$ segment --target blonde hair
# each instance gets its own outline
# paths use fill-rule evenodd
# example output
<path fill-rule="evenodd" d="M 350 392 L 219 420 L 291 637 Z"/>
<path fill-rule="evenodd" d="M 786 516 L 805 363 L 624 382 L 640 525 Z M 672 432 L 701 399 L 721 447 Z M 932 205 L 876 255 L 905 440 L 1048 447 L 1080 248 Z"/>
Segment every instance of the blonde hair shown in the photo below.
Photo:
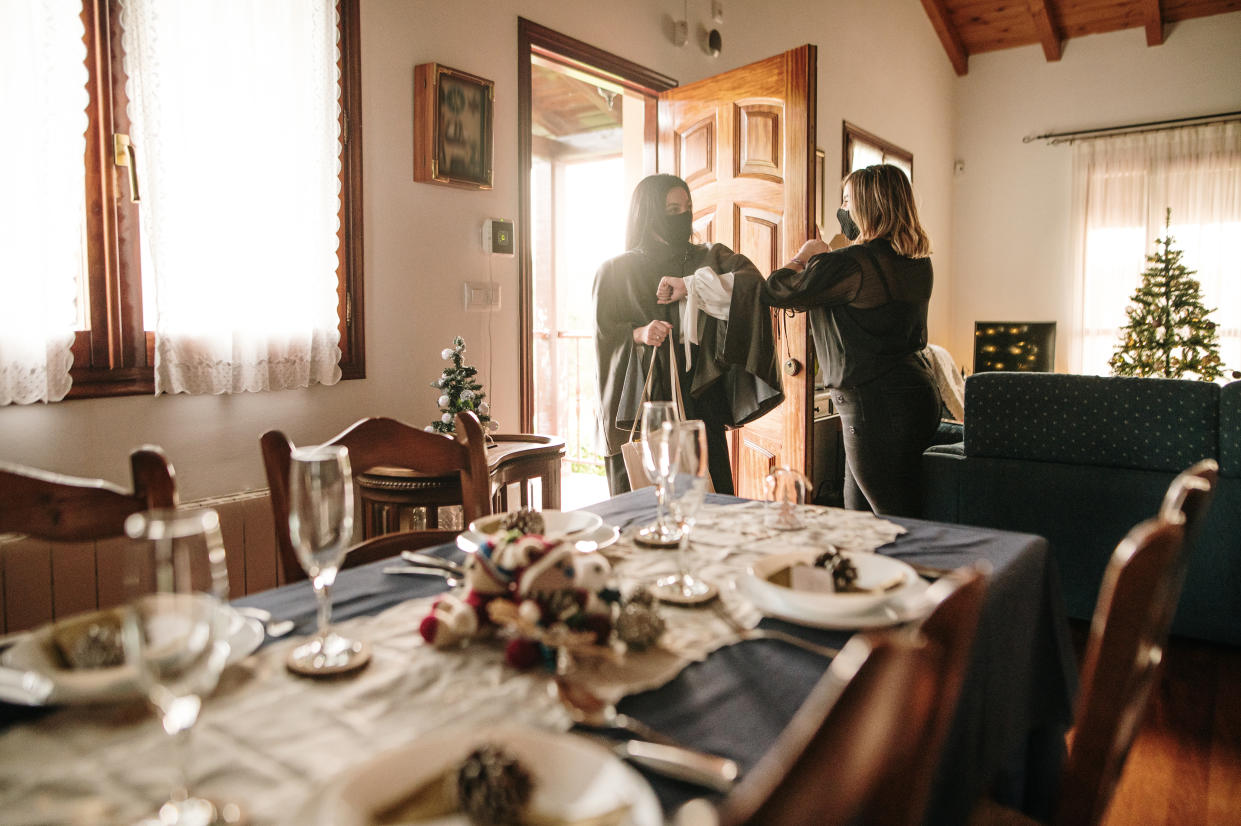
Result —
<path fill-rule="evenodd" d="M 913 258 L 928 257 L 931 253 L 930 240 L 919 221 L 910 183 L 901 168 L 888 164 L 879 164 L 855 170 L 845 178 L 844 185 L 850 189 L 851 197 L 849 212 L 861 231 L 861 240 L 867 241 L 877 238 L 887 238 L 898 255 Z"/>

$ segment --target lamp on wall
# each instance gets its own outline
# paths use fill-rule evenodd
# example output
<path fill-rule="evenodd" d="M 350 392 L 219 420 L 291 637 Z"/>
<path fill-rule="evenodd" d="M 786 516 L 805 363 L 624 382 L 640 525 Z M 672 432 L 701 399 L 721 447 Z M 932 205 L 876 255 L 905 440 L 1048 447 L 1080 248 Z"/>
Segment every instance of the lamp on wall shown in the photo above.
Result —
<path fill-rule="evenodd" d="M 679 47 L 683 47 L 688 41 L 688 0 L 683 0 L 683 11 L 681 19 L 672 21 L 672 42 Z"/>

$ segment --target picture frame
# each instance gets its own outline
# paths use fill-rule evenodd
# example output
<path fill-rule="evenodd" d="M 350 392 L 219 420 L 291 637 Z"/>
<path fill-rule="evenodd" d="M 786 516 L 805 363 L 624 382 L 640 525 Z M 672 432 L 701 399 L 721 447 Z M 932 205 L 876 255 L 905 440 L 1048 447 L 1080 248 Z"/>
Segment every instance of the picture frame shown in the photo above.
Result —
<path fill-rule="evenodd" d="M 488 190 L 493 186 L 492 144 L 493 140 L 494 81 L 434 63 L 426 63 L 415 66 L 413 174 L 414 181 L 432 183 L 469 189 Z"/>

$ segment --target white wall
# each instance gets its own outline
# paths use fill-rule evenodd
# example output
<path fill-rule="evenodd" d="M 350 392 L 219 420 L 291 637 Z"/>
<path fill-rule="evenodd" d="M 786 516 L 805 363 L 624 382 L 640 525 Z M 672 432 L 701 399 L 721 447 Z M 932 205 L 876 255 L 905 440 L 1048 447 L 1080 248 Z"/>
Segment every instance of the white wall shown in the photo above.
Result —
<path fill-rule="evenodd" d="M 1070 40 L 1060 62 L 1046 62 L 1040 47 L 1033 46 L 970 57 L 968 74 L 958 82 L 956 115 L 957 157 L 965 163 L 964 173 L 954 178 L 953 209 L 954 270 L 950 288 L 952 323 L 950 340 L 944 342 L 967 368 L 972 364 L 973 323 L 977 320 L 1058 321 L 1057 371 L 1069 370 L 1068 328 L 1073 308 L 1070 228 L 1071 146 L 1022 141 L 1023 136 L 1196 115 L 1241 109 L 1241 12 L 1182 22 L 1168 27 L 1163 45 L 1148 48 L 1141 28 Z"/>
<path fill-rule="evenodd" d="M 691 44 L 678 49 L 665 36 L 677 0 L 596 0 L 573 3 L 551 0 L 363 0 L 362 7 L 367 379 L 307 390 L 214 397 L 131 397 L 0 408 L 0 459 L 121 482 L 128 478 L 126 456 L 132 447 L 143 442 L 162 444 L 176 466 L 183 496 L 193 498 L 265 486 L 257 440 L 266 429 L 281 428 L 297 443 L 324 439 L 364 415 L 389 415 L 419 424 L 433 419 L 437 393 L 427 385 L 444 367 L 438 353 L 458 334 L 466 337 L 470 362 L 477 365 L 502 430 L 519 428 L 518 260 L 486 257 L 481 250 L 481 223 L 486 217 L 517 217 L 516 118 L 517 17 L 522 16 L 683 81 L 695 80 L 810 42 L 819 46 L 819 146 L 825 149 L 829 181 L 840 168 L 841 121 L 845 119 L 913 151 L 923 220 L 936 240 L 937 293 L 932 312 L 932 335 L 946 327 L 952 262 L 950 239 L 954 74 L 920 5 L 903 0 L 789 0 L 783 3 L 724 0 L 723 54 L 713 59 L 697 47 L 710 6 L 703 0 L 690 3 Z M 495 188 L 485 193 L 412 182 L 412 77 L 415 64 L 433 61 L 496 80 Z M 461 282 L 491 277 L 503 287 L 503 308 L 492 315 L 463 312 Z"/>

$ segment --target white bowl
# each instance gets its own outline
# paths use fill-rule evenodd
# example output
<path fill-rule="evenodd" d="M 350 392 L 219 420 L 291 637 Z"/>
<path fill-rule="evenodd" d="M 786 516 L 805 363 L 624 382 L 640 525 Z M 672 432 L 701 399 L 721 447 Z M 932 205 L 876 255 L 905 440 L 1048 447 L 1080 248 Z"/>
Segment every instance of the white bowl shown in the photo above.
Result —
<path fill-rule="evenodd" d="M 780 607 L 792 614 L 819 616 L 837 616 L 861 614 L 892 600 L 918 581 L 918 575 L 908 564 L 893 558 L 873 553 L 842 552 L 856 567 L 858 574 L 856 585 L 862 589 L 884 589 L 840 593 L 799 589 L 775 583 L 770 578 L 780 571 L 795 565 L 813 565 L 817 551 L 800 551 L 766 557 L 756 562 L 748 568 L 746 585 L 755 593 L 761 595 L 767 604 Z"/>
<path fill-rule="evenodd" d="M 543 535 L 549 540 L 557 540 L 582 535 L 597 530 L 602 524 L 602 519 L 598 515 L 585 511 L 542 510 L 541 514 L 545 524 Z M 476 535 L 486 536 L 499 532 L 508 513 L 502 513 L 482 517 L 470 523 L 468 531 Z"/>

